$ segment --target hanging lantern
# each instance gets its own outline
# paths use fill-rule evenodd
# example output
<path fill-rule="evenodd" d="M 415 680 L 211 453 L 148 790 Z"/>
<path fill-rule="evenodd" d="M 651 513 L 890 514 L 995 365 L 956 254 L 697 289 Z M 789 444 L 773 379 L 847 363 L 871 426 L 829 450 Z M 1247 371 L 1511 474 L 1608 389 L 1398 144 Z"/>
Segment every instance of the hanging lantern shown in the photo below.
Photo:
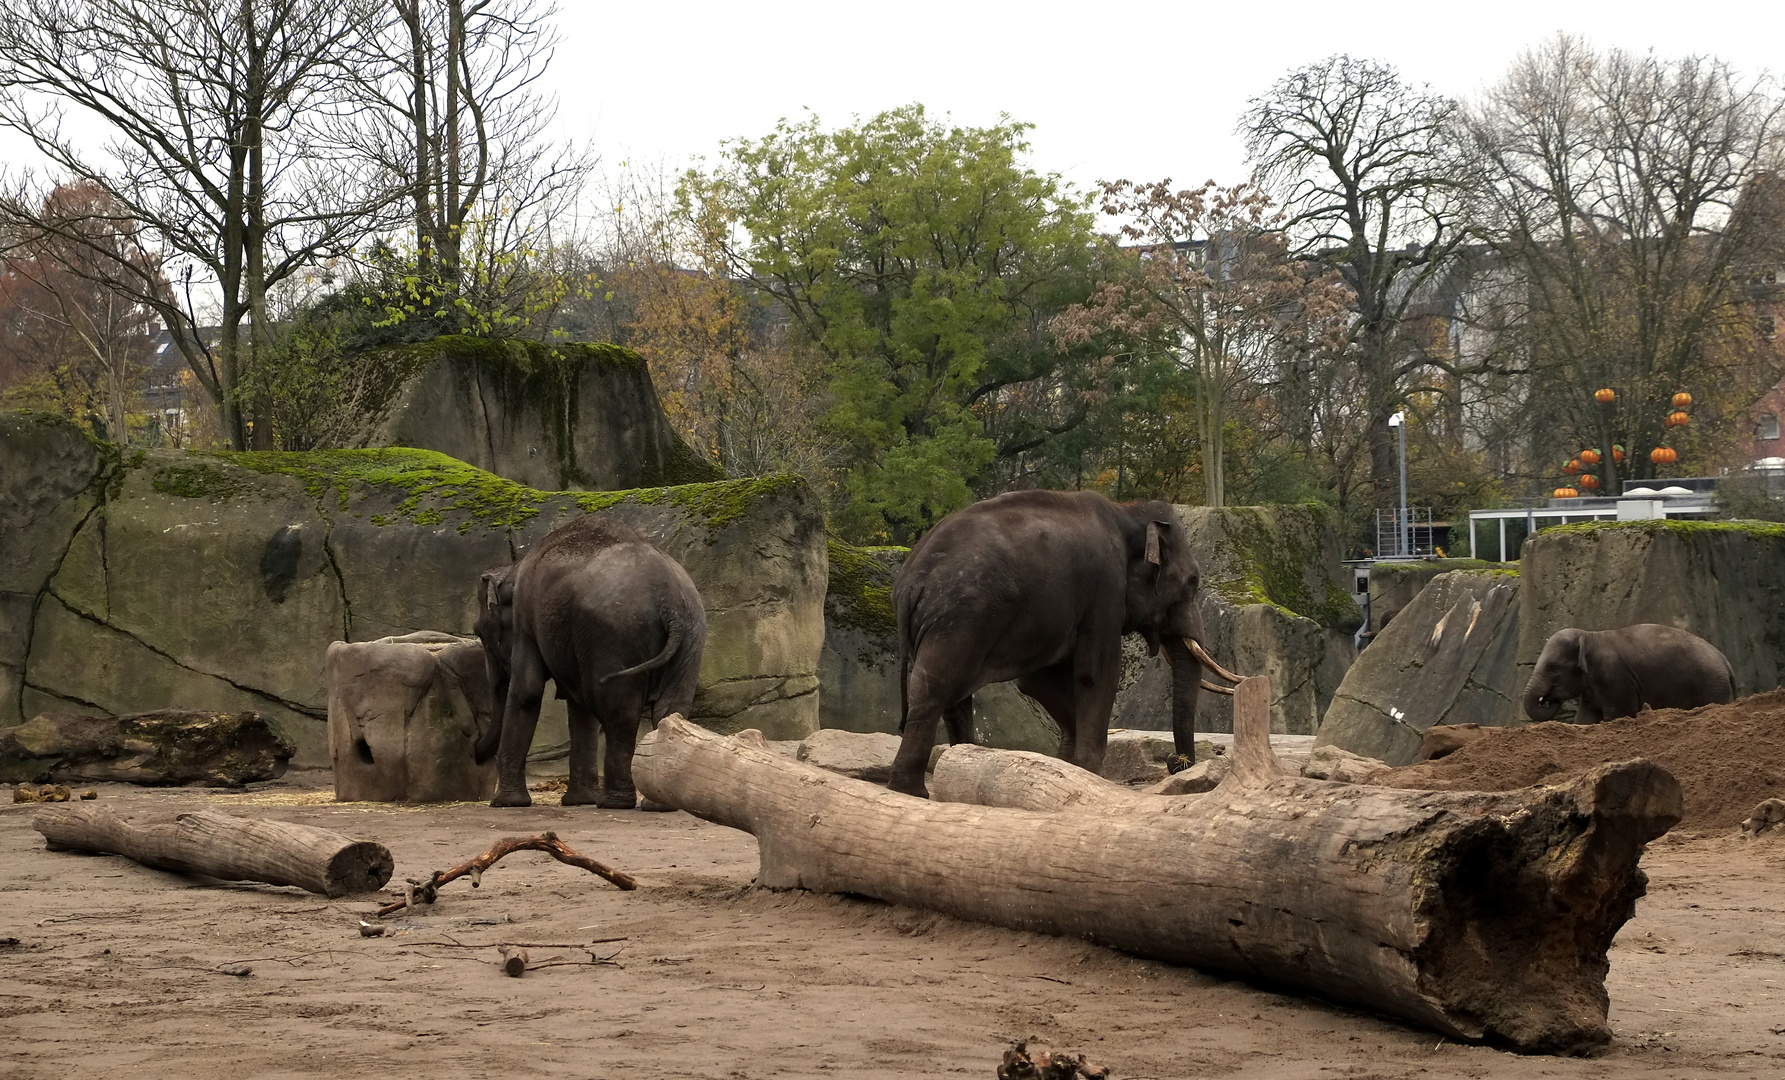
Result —
<path fill-rule="evenodd" d="M 1683 409 L 1691 405 L 1693 399 L 1691 394 L 1683 391 L 1674 394 L 1672 397 L 1672 405 L 1677 409 Z"/>
<path fill-rule="evenodd" d="M 1582 467 L 1580 461 L 1571 459 L 1564 466 L 1562 470 L 1565 474 L 1572 475 L 1580 473 Z"/>
<path fill-rule="evenodd" d="M 1608 388 L 1603 388 L 1596 391 L 1594 395 L 1595 400 L 1601 403 L 1610 403 L 1614 401 L 1616 397 L 1615 390 Z"/>
<path fill-rule="evenodd" d="M 1584 465 L 1593 465 L 1598 463 L 1601 459 L 1601 454 L 1595 449 L 1588 449 L 1581 452 L 1578 459 Z"/>
<path fill-rule="evenodd" d="M 1661 465 L 1671 464 L 1677 461 L 1677 452 L 1671 447 L 1657 447 L 1652 450 L 1650 456 L 1653 463 Z"/>
<path fill-rule="evenodd" d="M 1616 463 L 1622 463 L 1626 456 L 1624 448 L 1620 445 L 1614 444 L 1613 451 L 1613 461 Z"/>
<path fill-rule="evenodd" d="M 1578 498 L 1578 491 L 1572 487 L 1559 487 L 1553 491 L 1553 497 L 1559 499 Z"/>
<path fill-rule="evenodd" d="M 1676 410 L 1668 415 L 1666 419 L 1666 426 L 1670 427 L 1681 426 L 1687 426 L 1691 420 L 1688 413 Z"/>
<path fill-rule="evenodd" d="M 1590 473 L 1581 475 L 1578 482 L 1580 488 L 1588 490 L 1596 489 L 1599 485 L 1598 477 Z"/>

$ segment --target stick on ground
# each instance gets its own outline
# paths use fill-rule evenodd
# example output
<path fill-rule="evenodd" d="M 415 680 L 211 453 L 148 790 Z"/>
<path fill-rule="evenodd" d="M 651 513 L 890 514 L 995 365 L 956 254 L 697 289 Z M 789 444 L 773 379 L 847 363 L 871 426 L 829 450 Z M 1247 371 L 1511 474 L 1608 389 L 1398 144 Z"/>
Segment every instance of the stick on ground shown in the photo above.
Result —
<path fill-rule="evenodd" d="M 426 883 L 411 880 L 404 900 L 383 905 L 374 914 L 380 917 L 408 909 L 419 903 L 433 903 L 439 887 L 468 874 L 473 878 L 473 887 L 479 887 L 482 872 L 510 853 L 523 850 L 536 850 L 548 853 L 560 862 L 585 869 L 605 879 L 625 892 L 637 888 L 637 880 L 630 875 L 575 852 L 551 831 L 537 836 L 503 838 L 482 854 L 447 870 L 434 872 Z"/>

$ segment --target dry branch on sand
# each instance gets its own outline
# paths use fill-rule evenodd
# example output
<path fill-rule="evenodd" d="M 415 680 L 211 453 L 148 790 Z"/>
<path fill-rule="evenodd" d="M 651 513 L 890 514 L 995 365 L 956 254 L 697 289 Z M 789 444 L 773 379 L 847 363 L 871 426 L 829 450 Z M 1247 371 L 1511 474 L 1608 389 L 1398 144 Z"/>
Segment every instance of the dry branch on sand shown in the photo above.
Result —
<path fill-rule="evenodd" d="M 634 890 L 638 883 L 633 877 L 574 851 L 565 844 L 552 831 L 537 836 L 502 838 L 485 852 L 446 871 L 434 871 L 426 882 L 409 878 L 404 900 L 383 905 L 374 913 L 377 917 L 393 914 L 423 903 L 432 904 L 436 898 L 439 887 L 461 877 L 471 876 L 473 888 L 479 887 L 482 873 L 508 854 L 523 850 L 544 851 L 560 862 L 588 870 L 626 891 Z"/>
<path fill-rule="evenodd" d="M 1401 1017 L 1449 1035 L 1537 1052 L 1587 1051 L 1607 1042 L 1606 950 L 1646 887 L 1637 863 L 1645 844 L 1674 825 L 1681 812 L 1680 787 L 1668 772 L 1642 760 L 1598 768 L 1566 785 L 1499 793 L 1427 792 L 1367 787 L 1287 776 L 1269 748 L 1267 682 L 1247 678 L 1236 692 L 1233 770 L 1219 788 L 1199 797 L 1159 798 L 1162 810 L 1044 812 L 922 801 L 783 758 L 744 739 L 722 737 L 671 716 L 639 748 L 634 777 L 644 795 L 758 837 L 761 886 L 861 894 L 1020 929 L 1077 936 L 1141 955 L 1327 996 Z"/>
<path fill-rule="evenodd" d="M 45 836 L 48 849 L 117 853 L 147 866 L 184 873 L 198 873 L 225 880 L 244 880 L 299 887 L 331 898 L 378 890 L 388 881 L 395 864 L 389 851 L 378 843 L 353 840 L 328 830 L 284 822 L 242 818 L 211 811 L 182 813 L 169 820 L 131 824 L 105 805 L 46 805 L 34 813 L 32 826 Z"/>

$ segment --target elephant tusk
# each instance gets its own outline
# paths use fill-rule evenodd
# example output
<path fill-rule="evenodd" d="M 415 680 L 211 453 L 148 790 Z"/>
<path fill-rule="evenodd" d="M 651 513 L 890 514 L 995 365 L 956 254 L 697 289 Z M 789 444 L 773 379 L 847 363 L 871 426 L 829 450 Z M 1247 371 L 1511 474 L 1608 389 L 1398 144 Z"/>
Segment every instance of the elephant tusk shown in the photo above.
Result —
<path fill-rule="evenodd" d="M 1231 682 L 1237 683 L 1246 677 L 1235 674 L 1218 664 L 1196 640 L 1184 637 L 1185 642 L 1194 657 L 1211 671 L 1221 677 Z"/>
<path fill-rule="evenodd" d="M 1206 680 L 1199 680 L 1202 688 L 1209 691 L 1224 695 L 1232 696 L 1235 692 L 1233 688 L 1221 686 L 1210 682 Z"/>

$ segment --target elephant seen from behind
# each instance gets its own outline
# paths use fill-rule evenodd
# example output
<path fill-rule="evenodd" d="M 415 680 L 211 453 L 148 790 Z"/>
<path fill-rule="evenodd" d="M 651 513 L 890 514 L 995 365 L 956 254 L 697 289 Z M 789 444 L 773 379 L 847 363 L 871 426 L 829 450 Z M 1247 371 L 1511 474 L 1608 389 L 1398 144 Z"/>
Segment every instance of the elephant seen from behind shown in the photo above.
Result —
<path fill-rule="evenodd" d="M 941 721 L 946 721 L 951 742 L 972 742 L 972 694 L 989 683 L 1011 680 L 1046 709 L 1061 728 L 1060 757 L 1091 771 L 1100 769 L 1122 666 L 1120 641 L 1128 633 L 1141 633 L 1155 655 L 1164 648 L 1172 670 L 1172 727 L 1176 752 L 1194 760 L 1194 715 L 1200 687 L 1232 693 L 1199 679 L 1204 665 L 1233 682 L 1239 679 L 1208 658 L 1197 600 L 1201 574 L 1175 507 L 1160 501 L 1117 504 L 1096 493 L 1033 490 L 1009 493 L 979 502 L 948 516 L 914 545 L 894 586 L 902 699 L 901 741 L 888 787 L 925 798 L 924 771 Z"/>
<path fill-rule="evenodd" d="M 497 790 L 491 806 L 530 806 L 524 771 L 548 678 L 567 705 L 570 739 L 569 778 L 562 804 L 631 810 L 638 802 L 630 768 L 641 717 L 647 710 L 653 723 L 672 713 L 691 714 L 706 638 L 706 617 L 700 594 L 684 568 L 632 528 L 596 515 L 587 515 L 556 529 L 534 545 L 518 563 L 485 572 L 480 583 L 476 632 L 483 643 L 492 689 L 492 724 L 474 751 L 478 762 L 497 758 Z M 596 761 L 597 725 L 607 740 L 599 780 Z"/>
<path fill-rule="evenodd" d="M 1573 722 L 1581 725 L 1635 715 L 1644 708 L 1690 708 L 1735 700 L 1734 670 L 1725 655 L 1711 643 L 1687 631 L 1660 624 L 1644 623 L 1601 632 L 1566 627 L 1548 638 L 1524 692 L 1523 709 L 1533 721 L 1553 721 L 1565 700 L 1580 699 Z"/>

